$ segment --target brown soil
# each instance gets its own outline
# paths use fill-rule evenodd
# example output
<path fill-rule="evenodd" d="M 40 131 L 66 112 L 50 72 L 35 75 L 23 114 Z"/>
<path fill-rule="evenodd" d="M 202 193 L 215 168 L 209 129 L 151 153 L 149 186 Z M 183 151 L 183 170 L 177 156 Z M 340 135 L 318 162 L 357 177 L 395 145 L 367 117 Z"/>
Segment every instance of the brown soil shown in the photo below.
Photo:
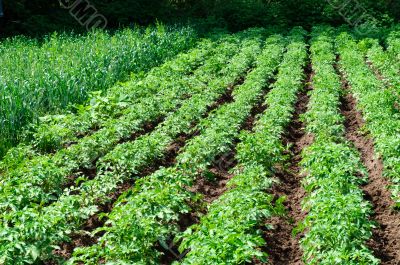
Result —
<path fill-rule="evenodd" d="M 212 202 L 218 198 L 227 190 L 226 183 L 234 176 L 229 170 L 235 166 L 238 162 L 234 159 L 235 155 L 235 152 L 231 152 L 222 155 L 216 158 L 212 166 L 209 170 L 198 177 L 194 185 L 188 189 L 193 192 L 202 194 L 204 202 L 208 203 Z"/>
<path fill-rule="evenodd" d="M 265 225 L 271 225 L 275 228 L 272 230 L 264 230 L 264 238 L 266 242 L 265 251 L 269 256 L 268 264 L 279 265 L 294 265 L 303 264 L 302 259 L 302 252 L 299 245 L 299 241 L 302 235 L 293 236 L 292 231 L 305 217 L 306 213 L 302 211 L 301 202 L 305 197 L 306 193 L 301 184 L 302 176 L 299 164 L 301 160 L 301 153 L 304 148 L 312 143 L 313 137 L 305 133 L 305 126 L 300 120 L 300 115 L 306 112 L 309 99 L 307 92 L 312 89 L 311 84 L 312 77 L 311 66 L 306 69 L 307 75 L 307 86 L 304 91 L 300 91 L 295 107 L 295 111 L 293 119 L 288 128 L 288 135 L 282 140 L 285 144 L 290 145 L 290 157 L 288 169 L 276 174 L 280 182 L 272 187 L 272 193 L 277 198 L 284 196 L 286 199 L 284 203 L 288 213 L 285 217 L 275 217 L 267 220 Z"/>
<path fill-rule="evenodd" d="M 189 190 L 198 193 L 202 194 L 204 202 L 208 203 L 212 202 L 221 196 L 227 189 L 226 185 L 229 180 L 235 175 L 229 171 L 237 165 L 237 161 L 235 158 L 236 154 L 236 150 L 231 151 L 221 155 L 214 159 L 214 161 L 209 170 L 204 174 L 198 178 L 193 186 L 189 188 Z M 250 116 L 246 120 L 242 125 L 241 130 L 252 131 L 256 121 L 258 115 L 264 112 L 266 108 L 261 102 L 252 108 Z M 267 92 L 268 91 L 264 91 L 262 98 L 264 98 Z M 235 147 L 238 142 L 235 141 L 234 143 Z"/>
<path fill-rule="evenodd" d="M 362 187 L 365 194 L 366 199 L 372 203 L 374 213 L 371 217 L 374 221 L 378 223 L 378 227 L 374 229 L 372 239 L 367 242 L 368 247 L 373 250 L 375 256 L 381 260 L 383 265 L 400 265 L 400 214 L 394 210 L 394 203 L 391 198 L 391 194 L 387 187 L 391 184 L 383 177 L 382 172 L 384 167 L 381 159 L 375 157 L 374 144 L 372 138 L 362 134 L 361 131 L 365 123 L 360 112 L 356 110 L 356 100 L 352 95 L 348 94 L 343 98 L 342 112 L 346 119 L 345 123 L 346 127 L 346 138 L 353 143 L 360 153 L 364 164 L 368 170 L 369 176 L 369 182 Z"/>
<path fill-rule="evenodd" d="M 205 117 L 212 111 L 216 109 L 220 106 L 234 101 L 232 93 L 234 88 L 235 87 L 244 83 L 244 78 L 240 78 L 236 83 L 229 85 L 225 93 L 214 103 L 207 109 L 207 115 L 206 113 L 204 117 Z"/>
<path fill-rule="evenodd" d="M 378 68 L 375 67 L 372 63 L 372 62 L 366 60 L 366 63 L 371 70 L 380 81 L 384 82 L 387 86 L 390 85 L 387 80 L 383 77 L 382 73 L 380 72 Z"/>
<path fill-rule="evenodd" d="M 141 129 L 140 129 L 136 132 L 131 134 L 128 138 L 119 140 L 121 141 L 117 144 L 120 144 L 126 142 L 133 141 L 139 137 L 148 133 L 154 130 L 158 125 L 164 121 L 166 117 L 164 116 L 159 117 L 153 121 L 147 122 L 143 125 Z M 176 110 L 180 107 L 179 105 L 174 109 Z"/>

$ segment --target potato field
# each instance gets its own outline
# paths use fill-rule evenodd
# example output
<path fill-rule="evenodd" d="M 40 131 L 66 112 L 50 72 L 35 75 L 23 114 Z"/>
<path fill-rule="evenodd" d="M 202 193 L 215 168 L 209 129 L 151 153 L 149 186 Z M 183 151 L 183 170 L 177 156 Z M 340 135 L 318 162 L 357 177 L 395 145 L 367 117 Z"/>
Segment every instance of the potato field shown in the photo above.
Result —
<path fill-rule="evenodd" d="M 113 37 L 98 34 L 72 39 L 55 37 L 41 44 L 15 39 L 0 43 L 0 61 L 0 122 L 4 156 L 0 161 L 0 264 L 10 265 L 31 264 L 106 265 L 147 264 L 217 265 L 221 264 L 326 265 L 400 265 L 400 31 L 393 30 L 382 38 L 362 38 L 352 31 L 321 25 L 308 30 L 298 27 L 283 32 L 274 27 L 252 28 L 235 33 L 217 32 L 200 39 L 189 29 L 152 28 L 145 31 L 122 31 Z M 67 113 L 58 110 L 75 103 L 81 103 Z M 31 57 L 36 57 L 37 64 L 26 66 Z"/>

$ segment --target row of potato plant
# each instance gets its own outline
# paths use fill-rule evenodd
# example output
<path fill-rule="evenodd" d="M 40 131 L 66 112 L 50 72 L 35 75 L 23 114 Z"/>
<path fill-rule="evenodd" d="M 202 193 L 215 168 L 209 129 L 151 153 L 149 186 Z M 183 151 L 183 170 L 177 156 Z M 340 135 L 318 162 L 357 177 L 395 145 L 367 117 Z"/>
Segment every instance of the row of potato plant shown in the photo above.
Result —
<path fill-rule="evenodd" d="M 277 64 L 277 56 L 270 56 L 283 51 L 280 47 L 275 45 L 276 37 L 267 41 L 267 45 L 262 54 L 257 59 L 257 67 L 247 77 L 243 84 L 235 88 L 233 92 L 233 102 L 224 105 L 215 111 L 199 125 L 200 134 L 189 141 L 177 158 L 177 163 L 174 167 L 163 168 L 148 176 L 138 181 L 136 186 L 122 195 L 111 213 L 107 215 L 108 219 L 105 226 L 98 229 L 94 233 L 102 232 L 106 233 L 99 238 L 98 243 L 90 247 L 75 249 L 74 258 L 70 260 L 69 264 L 78 264 L 82 262 L 86 264 L 96 264 L 101 260 L 108 262 L 121 264 L 126 263 L 159 264 L 161 253 L 157 248 L 158 243 L 163 244 L 179 232 L 179 220 L 181 216 L 192 211 L 192 206 L 199 196 L 186 189 L 193 185 L 196 178 L 208 173 L 208 169 L 217 156 L 229 151 L 233 146 L 234 141 L 239 135 L 239 129 L 261 97 L 266 80 L 272 76 Z M 258 40 L 257 45 L 253 43 L 252 54 L 259 53 Z"/>
<path fill-rule="evenodd" d="M 357 101 L 357 108 L 362 112 L 365 122 L 365 128 L 371 135 L 374 141 L 375 150 L 377 155 L 382 158 L 384 166 L 384 175 L 390 179 L 391 183 L 391 188 L 396 207 L 400 207 L 400 114 L 396 106 L 398 99 L 392 92 L 386 89 L 382 81 L 378 79 L 365 63 L 364 57 L 356 43 L 348 33 L 342 33 L 337 39 L 337 44 L 341 58 L 340 63 L 341 69 L 351 88 L 352 93 L 355 97 Z"/>
<path fill-rule="evenodd" d="M 371 40 L 363 40 L 369 43 L 370 46 L 367 52 L 367 59 L 368 61 L 376 71 L 378 71 L 381 77 L 390 90 L 394 92 L 400 98 L 400 69 L 393 61 L 389 53 L 384 51 L 382 46 L 380 46 L 379 41 L 375 39 Z"/>
<path fill-rule="evenodd" d="M 398 28 L 393 30 L 389 35 L 386 42 L 387 42 L 387 51 L 390 57 L 391 61 L 397 68 L 400 72 L 400 28 L 398 27 Z"/>
<path fill-rule="evenodd" d="M 7 149 L 19 141 L 21 129 L 26 125 L 44 114 L 62 111 L 72 103 L 82 103 L 87 97 L 88 92 L 95 90 L 105 90 L 118 81 L 126 79 L 131 72 L 137 72 L 146 71 L 181 52 L 193 46 L 197 40 L 195 32 L 189 28 L 168 28 L 161 25 L 157 27 L 127 29 L 111 34 L 100 31 L 90 33 L 85 36 L 73 36 L 54 34 L 42 42 L 35 41 L 24 38 L 9 39 L 0 43 L 0 62 L 2 66 L 0 70 L 0 128 L 0 158 Z"/>
<path fill-rule="evenodd" d="M 266 243 L 259 228 L 264 220 L 274 215 L 285 213 L 279 200 L 274 206 L 272 202 L 274 196 L 266 193 L 273 183 L 274 167 L 285 160 L 283 155 L 285 148 L 281 140 L 286 127 L 290 121 L 294 111 L 294 104 L 297 98 L 297 94 L 303 86 L 304 70 L 307 57 L 307 47 L 304 41 L 305 31 L 296 29 L 289 38 L 289 44 L 279 69 L 276 82 L 267 96 L 265 104 L 268 108 L 258 120 L 252 132 L 243 132 L 240 138 L 241 142 L 237 147 L 237 153 L 236 157 L 239 163 L 233 171 L 235 175 L 228 183 L 229 190 L 208 206 L 208 214 L 201 218 L 200 223 L 188 228 L 178 239 L 184 238 L 179 248 L 181 252 L 190 250 L 180 264 L 240 264 L 249 263 L 256 259 L 263 262 L 267 262 L 267 255 L 260 250 Z M 282 46 L 279 42 L 276 48 L 276 54 L 266 53 L 267 57 L 273 57 L 276 64 L 280 61 Z M 261 64 L 260 70 L 266 67 Z"/>
<path fill-rule="evenodd" d="M 135 106 L 135 110 L 115 120 L 108 126 L 87 137 L 81 139 L 78 143 L 60 151 L 55 154 L 38 155 L 34 158 L 23 163 L 15 169 L 5 173 L 1 181 L 0 192 L 0 208 L 4 211 L 21 209 L 25 206 L 34 203 L 41 205 L 57 199 L 58 195 L 62 192 L 65 185 L 79 168 L 92 168 L 94 161 L 111 151 L 114 146 L 134 133 L 142 130 L 145 124 L 163 116 L 174 110 L 191 95 L 202 92 L 206 87 L 205 80 L 219 77 L 218 73 L 223 74 L 220 70 L 226 60 L 235 53 L 238 46 L 232 41 L 226 41 L 216 49 L 217 54 L 205 61 L 204 65 L 194 71 L 193 75 L 178 77 L 171 81 L 165 80 L 166 88 L 156 96 L 147 98 Z M 191 61 L 190 57 L 181 57 Z"/>
<path fill-rule="evenodd" d="M 118 148 L 113 151 L 118 158 L 118 165 L 110 166 L 108 161 L 99 161 L 99 168 L 105 169 L 99 171 L 95 178 L 84 182 L 80 185 L 65 191 L 58 201 L 46 207 L 27 208 L 4 216 L 5 221 L 1 232 L 8 235 L 0 245 L 0 256 L 9 263 L 22 264 L 26 261 L 46 260 L 52 256 L 52 252 L 60 242 L 70 240 L 73 231 L 77 229 L 91 216 L 99 211 L 98 205 L 110 200 L 109 195 L 117 190 L 120 184 L 125 180 L 134 178 L 129 167 L 135 160 L 138 166 L 144 167 L 151 159 L 162 157 L 168 147 L 168 140 L 182 133 L 190 132 L 192 123 L 201 118 L 208 106 L 212 104 L 217 94 L 221 94 L 228 85 L 236 80 L 251 64 L 251 59 L 257 51 L 257 44 L 251 45 L 249 40 L 242 45 L 250 46 L 241 54 L 233 57 L 226 68 L 227 57 L 222 48 L 218 54 L 223 60 L 212 60 L 213 68 L 209 63 L 207 67 L 215 70 L 205 70 L 198 75 L 198 82 L 197 89 L 202 90 L 182 104 L 182 108 L 169 116 L 155 131 L 137 139 L 133 145 L 124 145 L 126 149 Z M 237 50 L 237 45 L 224 43 L 220 46 L 233 51 Z M 213 72 L 221 69 L 219 77 Z M 207 91 L 207 86 L 210 90 L 204 97 L 200 96 Z M 164 145 L 164 150 L 153 148 Z M 208 80 L 208 86 L 199 80 Z M 121 154 L 130 154 L 125 157 Z M 124 161 L 127 166 L 122 166 Z M 196 103 L 200 104 L 194 108 Z"/>
<path fill-rule="evenodd" d="M 374 225 L 369 219 L 371 215 L 371 206 L 363 197 L 363 193 L 359 185 L 367 181 L 367 171 L 361 162 L 360 155 L 345 137 L 344 118 L 340 112 L 340 100 L 344 92 L 341 87 L 341 80 L 334 67 L 336 56 L 334 52 L 334 42 L 332 36 L 334 32 L 333 28 L 315 27 L 312 34 L 311 55 L 314 75 L 312 81 L 313 89 L 311 93 L 307 112 L 301 117 L 306 124 L 306 132 L 313 136 L 313 143 L 303 150 L 301 165 L 306 176 L 302 182 L 307 194 L 303 202 L 303 210 L 308 214 L 297 229 L 306 233 L 300 242 L 303 250 L 303 259 L 306 264 L 378 264 L 379 262 L 373 255 L 366 245 L 366 241 L 371 238 Z"/>

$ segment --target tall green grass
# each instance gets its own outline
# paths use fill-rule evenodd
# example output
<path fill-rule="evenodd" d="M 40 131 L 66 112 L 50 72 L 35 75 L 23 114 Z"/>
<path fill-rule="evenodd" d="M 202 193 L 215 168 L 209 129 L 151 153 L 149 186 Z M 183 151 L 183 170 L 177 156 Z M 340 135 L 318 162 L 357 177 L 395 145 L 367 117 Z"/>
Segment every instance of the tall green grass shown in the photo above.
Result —
<path fill-rule="evenodd" d="M 104 91 L 118 81 L 125 81 L 132 72 L 137 73 L 146 71 L 181 52 L 193 46 L 196 40 L 196 35 L 191 28 L 170 28 L 160 25 L 155 27 L 128 29 L 121 30 L 112 34 L 101 31 L 91 32 L 84 36 L 75 36 L 68 34 L 54 34 L 41 41 L 20 37 L 4 40 L 0 45 L 0 157 L 12 146 L 19 142 L 21 136 L 21 132 L 26 125 L 37 120 L 41 116 L 65 111 L 70 105 L 85 102 L 90 91 Z"/>

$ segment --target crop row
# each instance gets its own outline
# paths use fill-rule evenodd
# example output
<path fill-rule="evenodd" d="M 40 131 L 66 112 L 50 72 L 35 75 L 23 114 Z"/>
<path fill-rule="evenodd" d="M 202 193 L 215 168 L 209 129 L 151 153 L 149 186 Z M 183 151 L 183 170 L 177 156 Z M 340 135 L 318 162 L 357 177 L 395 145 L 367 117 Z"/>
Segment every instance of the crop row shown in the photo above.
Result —
<path fill-rule="evenodd" d="M 227 43 L 221 44 L 216 58 L 205 64 L 204 69 L 191 77 L 197 86 L 192 87 L 193 91 L 198 90 L 197 94 L 188 99 L 177 112 L 172 113 L 153 132 L 138 138 L 131 144 L 124 144 L 112 151 L 104 161 L 99 161 L 98 166 L 105 170 L 99 170 L 95 178 L 84 182 L 80 185 L 65 191 L 58 201 L 46 207 L 29 208 L 4 216 L 5 222 L 1 233 L 6 235 L 0 245 L 0 255 L 8 263 L 12 261 L 16 264 L 23 264 L 26 260 L 31 261 L 48 259 L 58 243 L 69 240 L 73 230 L 78 229 L 82 223 L 99 210 L 97 206 L 110 200 L 108 196 L 117 190 L 120 184 L 126 180 L 134 178 L 136 170 L 147 165 L 152 160 L 162 157 L 174 137 L 182 133 L 190 133 L 192 123 L 200 119 L 207 109 L 225 89 L 229 84 L 233 83 L 251 66 L 252 58 L 259 48 L 258 41 L 244 41 L 243 52 L 233 57 L 229 64 L 225 66 L 228 59 L 226 54 L 237 49 L 237 44 Z M 118 157 L 118 164 L 111 166 L 110 164 L 113 157 Z M 221 75 L 217 79 L 216 71 Z M 209 79 L 209 84 L 203 83 Z"/>
<path fill-rule="evenodd" d="M 380 46 L 379 42 L 375 39 L 370 42 L 371 47 L 368 49 L 367 56 L 369 63 L 371 63 L 373 67 L 377 69 L 382 76 L 381 77 L 385 83 L 389 86 L 389 89 L 393 91 L 397 97 L 400 97 L 400 69 L 393 61 L 391 57 L 390 53 L 384 51 L 382 46 Z"/>
<path fill-rule="evenodd" d="M 129 138 L 132 134 L 142 130 L 143 126 L 166 115 L 177 108 L 189 96 L 200 93 L 205 89 L 207 81 L 218 77 L 223 74 L 220 70 L 226 60 L 235 53 L 238 45 L 228 41 L 222 43 L 216 50 L 216 55 L 205 61 L 204 65 L 199 68 L 190 76 L 185 76 L 169 81 L 164 79 L 167 87 L 160 93 L 153 97 L 144 98 L 142 102 L 134 105 L 135 109 L 115 120 L 108 126 L 87 137 L 82 138 L 78 143 L 60 151 L 55 154 L 39 155 L 23 163 L 17 168 L 6 173 L 1 181 L 0 194 L 0 210 L 18 210 L 31 203 L 45 204 L 56 199 L 75 172 L 82 168 L 92 168 L 95 161 L 106 154 L 123 139 Z M 190 57 L 180 57 L 184 60 L 188 58 L 190 63 Z M 99 165 L 105 164 L 100 160 Z M 196 50 L 195 54 L 202 54 Z"/>
<path fill-rule="evenodd" d="M 69 261 L 73 264 L 81 262 L 87 264 L 96 264 L 101 260 L 122 264 L 127 263 L 158 264 L 161 253 L 156 248 L 159 242 L 166 242 L 180 231 L 178 223 L 181 215 L 191 212 L 192 206 L 199 196 L 188 191 L 187 187 L 193 185 L 197 177 L 204 177 L 208 168 L 217 156 L 229 151 L 233 145 L 233 141 L 238 137 L 241 126 L 261 97 L 266 80 L 273 75 L 277 62 L 277 56 L 272 56 L 283 52 L 280 46 L 274 43 L 280 40 L 273 36 L 268 42 L 263 52 L 257 59 L 257 67 L 247 77 L 243 84 L 233 90 L 233 102 L 224 105 L 211 114 L 201 125 L 200 134 L 189 141 L 177 158 L 177 165 L 167 168 L 162 168 L 154 173 L 138 181 L 135 188 L 126 192 L 120 199 L 110 214 L 107 215 L 108 219 L 105 226 L 94 232 L 101 232 L 106 233 L 99 238 L 98 243 L 90 247 L 75 249 L 74 258 Z"/>
<path fill-rule="evenodd" d="M 0 125 L 2 129 L 0 133 L 0 158 L 5 151 L 19 140 L 21 128 L 39 117 L 47 113 L 65 109 L 71 103 L 82 103 L 87 97 L 88 92 L 95 90 L 105 90 L 117 81 L 126 79 L 130 72 L 137 72 L 146 71 L 194 45 L 196 41 L 195 33 L 189 28 L 177 29 L 160 26 L 156 28 L 148 28 L 146 31 L 140 28 L 123 30 L 112 35 L 104 32 L 97 32 L 91 33 L 84 37 L 60 35 L 55 34 L 41 44 L 31 40 L 20 38 L 3 41 L 0 45 L 0 62 L 2 66 L 0 70 Z"/>
<path fill-rule="evenodd" d="M 303 85 L 305 63 L 307 56 L 307 49 L 304 40 L 305 31 L 295 29 L 288 38 L 289 44 L 280 66 L 276 81 L 272 89 L 267 96 L 265 103 L 268 107 L 256 123 L 253 132 L 244 132 L 241 136 L 241 142 L 237 147 L 237 153 L 236 157 L 239 163 L 233 171 L 235 175 L 228 183 L 229 190 L 208 206 L 208 214 L 201 218 L 200 223 L 188 228 L 179 238 L 183 238 L 180 248 L 180 252 L 189 251 L 180 264 L 239 264 L 250 263 L 255 259 L 266 262 L 266 254 L 259 249 L 266 244 L 261 235 L 259 228 L 264 220 L 276 214 L 283 214 L 283 207 L 279 202 L 274 206 L 272 202 L 274 196 L 266 193 L 274 181 L 273 176 L 275 166 L 285 160 L 283 154 L 284 148 L 281 138 L 294 112 L 294 104 L 297 98 L 297 94 Z M 264 55 L 273 58 L 275 66 L 280 60 L 280 53 L 272 55 L 270 51 Z M 282 49 L 281 44 L 276 47 L 276 52 Z M 260 65 L 261 70 L 266 66 Z"/>
<path fill-rule="evenodd" d="M 400 71 L 400 29 L 398 28 L 397 30 L 393 30 L 389 35 L 387 39 L 387 43 L 388 47 L 387 51 L 388 53 L 392 63 L 397 67 L 398 71 Z"/>
<path fill-rule="evenodd" d="M 303 202 L 303 210 L 308 213 L 297 229 L 305 231 L 305 235 L 301 240 L 301 245 L 303 249 L 303 259 L 306 264 L 379 264 L 377 260 L 366 246 L 366 242 L 372 235 L 373 224 L 369 219 L 371 212 L 371 206 L 363 197 L 363 193 L 359 185 L 367 180 L 367 173 L 357 152 L 344 137 L 345 128 L 343 124 L 344 118 L 340 112 L 340 99 L 343 94 L 341 87 L 341 81 L 334 67 L 336 57 L 334 51 L 334 42 L 332 36 L 334 32 L 333 28 L 315 27 L 312 36 L 311 55 L 314 75 L 312 80 L 313 90 L 311 94 L 308 110 L 302 117 L 307 125 L 306 132 L 313 136 L 313 143 L 303 150 L 301 165 L 306 175 L 303 184 L 305 189 L 308 194 Z"/>
<path fill-rule="evenodd" d="M 365 63 L 363 55 L 350 35 L 343 33 L 337 39 L 337 43 L 341 59 L 340 63 L 341 69 L 350 84 L 351 90 L 357 101 L 357 108 L 362 112 L 365 123 L 366 130 L 370 133 L 374 141 L 375 149 L 377 155 L 382 158 L 384 166 L 384 175 L 390 179 L 392 183 L 391 188 L 396 206 L 400 206 L 400 114 L 396 106 L 398 98 L 386 89 L 382 81 L 378 79 Z"/>

